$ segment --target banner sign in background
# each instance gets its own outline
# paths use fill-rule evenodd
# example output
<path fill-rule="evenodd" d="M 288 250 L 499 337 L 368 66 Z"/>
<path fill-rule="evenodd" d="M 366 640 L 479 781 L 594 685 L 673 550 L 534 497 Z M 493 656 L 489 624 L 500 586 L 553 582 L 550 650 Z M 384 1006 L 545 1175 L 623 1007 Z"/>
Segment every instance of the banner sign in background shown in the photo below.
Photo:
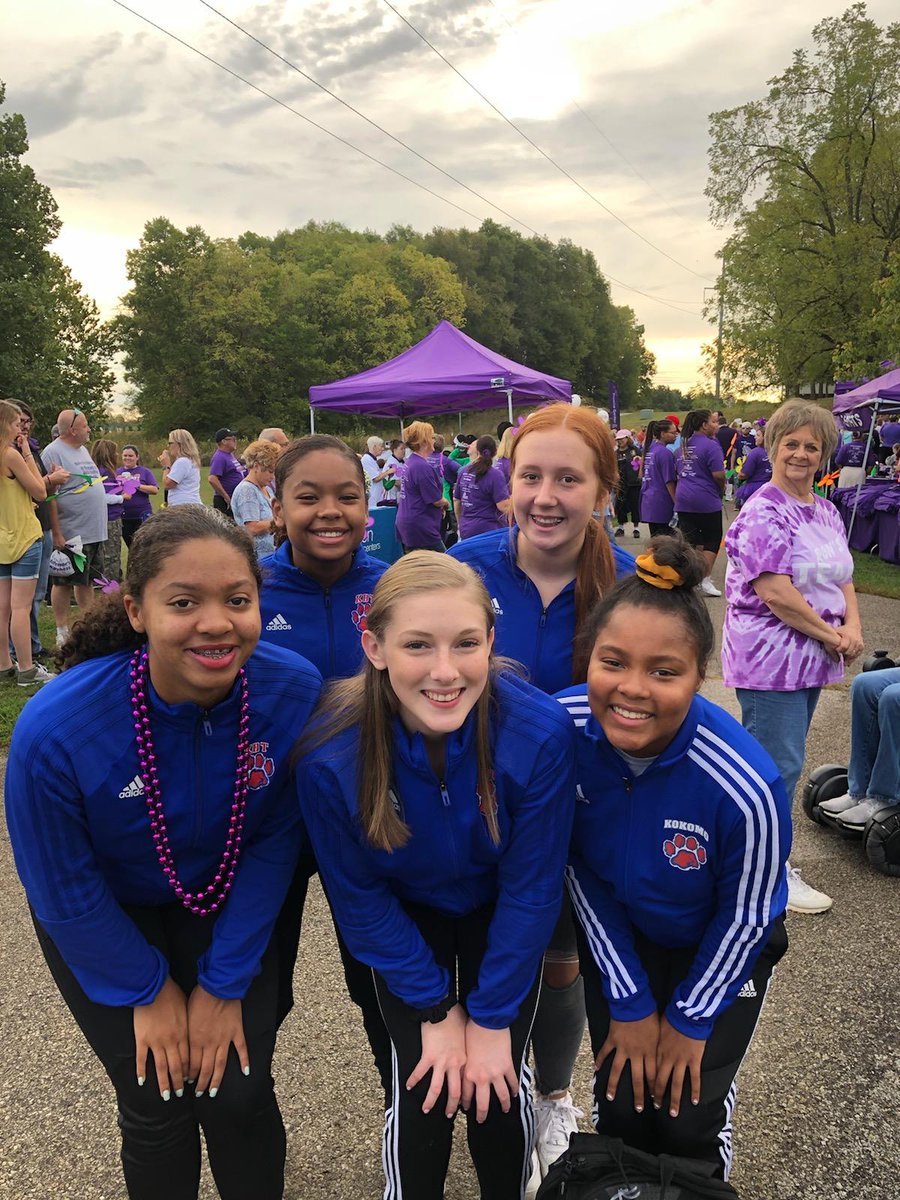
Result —
<path fill-rule="evenodd" d="M 610 425 L 613 430 L 618 430 L 620 427 L 620 403 L 618 389 L 617 385 L 615 381 L 609 381 L 608 386 Z"/>
<path fill-rule="evenodd" d="M 402 547 L 396 533 L 396 518 L 397 510 L 395 506 L 383 506 L 370 511 L 369 515 L 373 522 L 368 528 L 362 543 L 363 548 L 374 557 L 388 564 L 395 562 L 402 556 Z"/>

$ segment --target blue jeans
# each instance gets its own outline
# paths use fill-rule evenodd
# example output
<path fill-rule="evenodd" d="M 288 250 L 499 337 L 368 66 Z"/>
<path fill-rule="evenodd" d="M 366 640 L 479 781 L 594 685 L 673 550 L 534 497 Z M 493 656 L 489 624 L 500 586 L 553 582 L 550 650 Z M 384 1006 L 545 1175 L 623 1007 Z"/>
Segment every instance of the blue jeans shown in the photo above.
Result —
<path fill-rule="evenodd" d="M 735 690 L 741 709 L 743 726 L 763 747 L 774 761 L 782 777 L 790 803 L 803 768 L 806 738 L 820 694 L 821 688 L 808 688 L 791 692 L 761 691 L 739 688 Z"/>
<path fill-rule="evenodd" d="M 859 801 L 866 796 L 892 804 L 900 802 L 900 668 L 862 673 L 854 679 L 851 691 L 851 753 L 849 769 L 849 795 Z"/>
<path fill-rule="evenodd" d="M 35 656 L 43 650 L 38 627 L 38 619 L 41 604 L 46 595 L 49 576 L 50 558 L 52 551 L 52 534 L 49 530 L 43 534 L 41 544 L 42 548 L 39 572 L 36 582 L 35 592 L 30 619 L 30 625 L 32 649 L 32 655 Z M 9 643 L 10 656 L 15 657 L 15 651 L 10 638 Z"/>

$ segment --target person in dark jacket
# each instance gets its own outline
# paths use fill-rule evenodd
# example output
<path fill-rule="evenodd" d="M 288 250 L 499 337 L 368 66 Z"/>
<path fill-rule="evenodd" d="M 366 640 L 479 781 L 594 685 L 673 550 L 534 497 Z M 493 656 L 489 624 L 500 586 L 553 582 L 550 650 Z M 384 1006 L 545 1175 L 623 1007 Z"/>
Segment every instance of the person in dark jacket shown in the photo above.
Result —
<path fill-rule="evenodd" d="M 74 629 L 60 655 L 64 672 L 26 705 L 12 738 L 5 788 L 10 839 L 44 956 L 63 999 L 113 1083 L 116 1093 L 126 1189 L 131 1200 L 194 1200 L 198 1196 L 202 1127 L 213 1177 L 222 1200 L 279 1200 L 284 1191 L 285 1134 L 271 1074 L 276 1025 L 278 962 L 270 937 L 298 856 L 302 824 L 288 780 L 291 749 L 318 697 L 322 679 L 309 663 L 288 651 L 259 644 L 258 567 L 249 538 L 208 507 L 180 506 L 147 519 L 133 538 L 124 588 L 99 598 Z"/>
<path fill-rule="evenodd" d="M 297 778 L 299 800 L 333 910 L 351 952 L 373 970 L 378 997 L 393 1047 L 392 1093 L 384 1126 L 385 1198 L 441 1200 L 450 1153 L 453 1121 L 459 1103 L 467 1110 L 469 1143 L 484 1198 L 519 1200 L 531 1166 L 534 1120 L 525 1056 L 539 988 L 541 958 L 560 911 L 562 875 L 575 798 L 572 772 L 574 729 L 551 699 L 502 668 L 492 657 L 494 616 L 489 596 L 473 571 L 449 558 L 423 551 L 407 555 L 388 570 L 376 588 L 362 641 L 367 663 L 355 678 L 330 684 L 308 736 L 301 741 Z"/>
<path fill-rule="evenodd" d="M 731 1168 L 735 1078 L 755 1030 L 774 967 L 785 950 L 786 863 L 791 843 L 790 807 L 778 767 L 760 745 L 728 714 L 698 694 L 715 639 L 712 624 L 697 587 L 704 574 L 704 560 L 679 537 L 659 536 L 637 560 L 637 574 L 619 583 L 594 609 L 587 630 L 591 652 L 586 686 L 570 688 L 558 695 L 578 729 L 576 814 L 566 879 L 576 912 L 592 1049 L 595 1056 L 594 1119 L 597 1130 L 646 1151 L 710 1160 L 724 1179 Z"/>

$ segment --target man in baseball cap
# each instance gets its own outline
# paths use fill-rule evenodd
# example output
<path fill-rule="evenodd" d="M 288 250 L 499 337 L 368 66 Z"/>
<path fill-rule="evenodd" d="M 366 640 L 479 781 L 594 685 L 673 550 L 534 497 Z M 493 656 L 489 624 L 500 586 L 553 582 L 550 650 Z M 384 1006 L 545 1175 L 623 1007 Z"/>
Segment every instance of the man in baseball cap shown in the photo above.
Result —
<path fill-rule="evenodd" d="M 231 494 L 244 477 L 244 472 L 240 462 L 234 455 L 237 442 L 237 434 L 229 428 L 219 428 L 215 434 L 217 448 L 210 462 L 208 478 L 213 491 L 213 505 L 219 511 L 225 514 L 230 514 Z"/>

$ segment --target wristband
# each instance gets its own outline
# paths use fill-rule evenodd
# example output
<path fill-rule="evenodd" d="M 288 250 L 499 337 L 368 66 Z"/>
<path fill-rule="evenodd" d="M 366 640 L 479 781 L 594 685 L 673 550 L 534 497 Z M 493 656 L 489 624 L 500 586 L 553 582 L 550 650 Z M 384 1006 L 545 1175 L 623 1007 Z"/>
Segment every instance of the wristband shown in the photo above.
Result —
<path fill-rule="evenodd" d="M 418 1020 L 422 1023 L 438 1024 L 445 1020 L 456 1003 L 456 998 L 451 992 L 435 1005 L 423 1009 L 417 1009 L 413 1010 Z"/>

